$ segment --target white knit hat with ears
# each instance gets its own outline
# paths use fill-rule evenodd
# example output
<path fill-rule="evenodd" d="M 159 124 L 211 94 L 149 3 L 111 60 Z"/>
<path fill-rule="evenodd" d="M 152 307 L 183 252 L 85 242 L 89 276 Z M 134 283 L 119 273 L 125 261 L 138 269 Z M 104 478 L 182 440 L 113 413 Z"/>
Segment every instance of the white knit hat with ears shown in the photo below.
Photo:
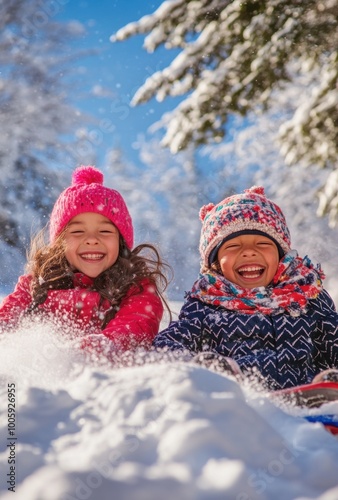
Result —
<path fill-rule="evenodd" d="M 249 189 L 246 189 L 243 194 L 237 194 L 226 198 L 216 205 L 210 203 L 202 207 L 199 214 L 202 222 L 202 227 L 199 248 L 202 260 L 202 267 L 210 268 L 210 255 L 215 248 L 222 242 L 235 233 L 253 232 L 262 233 L 271 238 L 277 245 L 277 247 L 282 249 L 283 254 L 288 253 L 291 246 L 291 239 L 289 230 L 283 213 L 279 207 L 265 196 L 263 187 L 259 186 L 254 186 Z"/>

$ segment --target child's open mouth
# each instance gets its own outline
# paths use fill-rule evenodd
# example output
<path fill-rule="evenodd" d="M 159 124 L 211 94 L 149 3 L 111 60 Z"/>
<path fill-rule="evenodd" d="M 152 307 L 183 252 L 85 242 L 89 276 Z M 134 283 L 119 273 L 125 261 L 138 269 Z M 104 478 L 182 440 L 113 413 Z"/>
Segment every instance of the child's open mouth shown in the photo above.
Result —
<path fill-rule="evenodd" d="M 96 261 L 101 260 L 104 256 L 103 254 L 93 253 L 88 253 L 86 254 L 81 254 L 81 258 L 83 258 L 85 260 L 92 261 Z"/>
<path fill-rule="evenodd" d="M 243 266 L 238 269 L 237 272 L 242 278 L 247 279 L 252 279 L 259 278 L 264 272 L 264 267 L 258 266 Z"/>

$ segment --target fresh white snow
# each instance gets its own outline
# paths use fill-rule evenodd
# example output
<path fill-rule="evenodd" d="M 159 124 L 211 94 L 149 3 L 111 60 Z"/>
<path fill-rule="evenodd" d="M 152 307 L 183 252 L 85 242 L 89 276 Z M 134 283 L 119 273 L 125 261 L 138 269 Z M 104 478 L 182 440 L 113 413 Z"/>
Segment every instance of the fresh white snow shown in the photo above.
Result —
<path fill-rule="evenodd" d="M 86 356 L 77 349 L 68 333 L 57 331 L 48 324 L 35 324 L 0 337 L 0 499 L 39 500 L 173 500 L 311 500 L 338 500 L 338 439 L 327 432 L 321 424 L 310 424 L 304 418 L 304 410 L 276 406 L 253 383 L 241 387 L 232 379 L 183 361 L 163 360 L 158 356 L 141 353 L 126 366 L 117 368 Z M 327 91 L 336 73 L 333 58 L 327 60 L 320 73 L 314 70 L 312 60 L 303 58 L 303 79 L 316 74 L 317 92 L 297 77 L 303 91 L 293 86 L 275 96 L 276 104 L 270 113 L 247 122 L 231 129 L 232 140 L 206 149 L 221 163 L 214 176 L 205 176 L 212 164 L 205 155 L 202 172 L 196 168 L 193 152 L 173 158 L 146 139 L 135 145 L 146 168 L 140 173 L 133 164 L 134 175 L 126 175 L 127 165 L 122 165 L 120 175 L 114 170 L 114 185 L 125 190 L 141 234 L 149 231 L 167 252 L 174 263 L 177 287 L 190 288 L 190 272 L 197 273 L 198 208 L 201 194 L 218 200 L 233 189 L 249 187 L 254 174 L 266 187 L 267 192 L 289 213 L 293 226 L 295 244 L 322 262 L 332 284 L 330 291 L 337 301 L 336 270 L 337 235 L 327 229 L 325 220 L 318 221 L 310 210 L 314 190 L 322 185 L 320 212 L 330 212 L 332 223 L 336 218 L 338 176 L 325 178 L 324 171 L 295 168 L 289 172 L 277 152 L 276 135 L 281 119 L 290 118 L 280 133 L 292 138 L 281 151 L 289 160 L 305 154 L 303 139 L 291 132 L 307 122 L 310 106 L 316 119 L 337 102 L 336 90 Z M 206 122 L 219 126 L 219 109 L 216 105 L 209 114 L 200 111 L 212 96 L 218 97 L 218 84 L 228 80 L 233 92 L 244 86 L 235 69 L 242 55 L 250 49 L 250 42 L 234 48 L 232 55 L 213 72 L 206 68 L 195 89 L 191 70 L 198 57 L 204 57 L 218 42 L 219 32 L 226 38 L 230 21 L 234 27 L 241 4 L 240 0 L 229 3 L 235 14 L 220 18 L 220 30 L 207 29 L 192 40 L 167 68 L 158 71 L 163 62 L 153 63 L 153 73 L 135 95 L 133 103 L 191 92 L 164 120 L 170 122 L 164 142 L 177 152 L 190 134 L 200 139 Z M 9 84 L 12 105 L 2 117 L 4 129 L 13 131 L 0 137 L 4 154 L 3 184 L 11 186 L 14 181 L 12 167 L 22 153 L 19 144 L 40 145 L 41 138 L 53 142 L 54 131 L 51 127 L 51 96 L 31 103 L 32 88 L 12 79 Z M 199 2 L 191 2 L 191 10 L 180 0 L 163 3 L 154 14 L 122 28 L 114 37 L 120 41 L 138 31 L 145 34 L 145 49 L 151 52 L 162 43 L 177 48 L 184 35 L 181 24 L 176 25 L 169 41 L 164 28 L 169 12 L 175 8 L 177 16 L 187 11 L 185 22 L 192 26 Z M 2 281 L 8 283 L 22 265 L 20 254 L 2 244 Z M 29 236 L 31 211 L 9 198 L 11 218 L 21 223 Z M 330 158 L 330 137 L 315 127 L 313 139 L 323 159 Z M 267 56 L 264 49 L 257 51 L 245 83 L 251 82 Z M 264 25 L 264 17 L 256 18 L 247 33 L 247 41 Z M 121 90 L 114 104 L 120 109 L 128 92 Z M 338 413 L 338 402 L 326 406 L 327 413 Z M 33 192 L 34 179 L 26 179 L 27 194 Z M 35 57 L 34 64 L 45 70 L 46 63 Z M 63 126 L 73 123 L 73 114 L 63 113 L 68 120 Z M 81 129 L 77 133 L 84 141 L 88 131 Z M 65 109 L 56 95 L 58 113 Z M 22 109 L 30 111 L 29 117 L 22 121 Z M 26 120 L 39 126 L 20 127 Z M 138 187 L 153 186 L 149 194 Z M 224 95 L 225 104 L 230 102 L 232 93 Z M 285 38 L 278 36 L 276 42 L 284 44 Z M 269 94 L 269 90 L 261 96 L 263 103 Z M 28 129 L 30 140 L 22 141 Z M 203 41 L 207 50 L 198 50 Z M 107 130 L 91 129 L 99 134 Z"/>
<path fill-rule="evenodd" d="M 303 417 L 304 410 L 279 407 L 272 403 L 264 392 L 250 384 L 241 387 L 235 380 L 184 361 L 164 361 L 154 355 L 142 353 L 127 366 L 116 368 L 87 357 L 75 347 L 66 332 L 58 332 L 50 326 L 38 323 L 3 336 L 0 340 L 0 368 L 1 390 L 0 437 L 1 499 L 50 500 L 159 500 L 225 500 L 271 500 L 305 499 L 338 500 L 338 439 L 326 431 L 321 424 L 308 423 Z M 15 441 L 8 434 L 8 384 L 16 384 Z M 15 494 L 8 490 L 7 475 L 10 471 L 8 460 L 12 450 L 15 460 Z M 330 403 L 326 408 L 329 413 L 338 412 L 338 403 Z"/>

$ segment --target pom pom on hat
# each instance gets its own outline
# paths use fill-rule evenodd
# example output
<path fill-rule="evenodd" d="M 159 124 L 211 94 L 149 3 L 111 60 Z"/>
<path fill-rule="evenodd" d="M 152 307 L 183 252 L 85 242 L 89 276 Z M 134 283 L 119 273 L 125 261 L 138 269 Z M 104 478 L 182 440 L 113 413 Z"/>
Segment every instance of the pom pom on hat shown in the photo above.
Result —
<path fill-rule="evenodd" d="M 103 186 L 104 177 L 101 171 L 92 166 L 81 166 L 73 172 L 71 186 L 64 190 L 60 195 L 53 208 L 50 220 L 50 240 L 52 244 L 72 218 L 82 213 L 90 212 L 100 214 L 108 218 L 117 228 L 124 239 L 129 249 L 133 247 L 133 229 L 132 220 L 124 200 L 118 191 Z"/>
<path fill-rule="evenodd" d="M 88 185 L 94 183 L 103 184 L 104 177 L 101 171 L 96 168 L 92 166 L 88 166 L 86 167 L 80 167 L 76 169 L 73 173 L 72 178 L 72 185 L 81 184 L 86 184 Z"/>
<path fill-rule="evenodd" d="M 232 235 L 236 233 L 255 232 L 263 233 L 274 240 L 284 253 L 289 252 L 291 245 L 291 239 L 284 215 L 279 207 L 265 196 L 264 189 L 262 186 L 254 186 L 245 190 L 243 194 L 237 194 L 226 198 L 217 205 L 210 204 L 206 205 L 200 209 L 200 218 L 202 222 L 202 228 L 199 248 L 202 260 L 202 268 L 209 268 L 211 264 L 209 257 L 214 254 L 213 250 Z"/>
<path fill-rule="evenodd" d="M 265 194 L 264 187 L 260 186 L 251 186 L 253 187 L 244 190 L 244 193 L 249 194 L 257 194 L 265 196 Z"/>

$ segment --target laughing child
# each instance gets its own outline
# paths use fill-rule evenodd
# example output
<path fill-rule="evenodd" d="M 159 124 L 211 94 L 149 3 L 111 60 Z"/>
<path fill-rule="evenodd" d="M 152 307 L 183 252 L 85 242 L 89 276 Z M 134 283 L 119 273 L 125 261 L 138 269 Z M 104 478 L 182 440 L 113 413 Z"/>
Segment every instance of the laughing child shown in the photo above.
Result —
<path fill-rule="evenodd" d="M 103 186 L 103 174 L 96 168 L 88 166 L 76 169 L 73 174 L 72 185 L 62 192 L 54 205 L 49 224 L 49 237 L 42 239 L 41 235 L 33 241 L 27 265 L 27 273 L 20 277 L 13 293 L 6 297 L 0 307 L 0 324 L 2 332 L 17 325 L 23 320 L 38 316 L 49 319 L 62 326 L 68 326 L 78 331 L 83 339 L 82 347 L 100 349 L 99 339 L 104 338 L 114 351 L 127 351 L 141 345 L 148 348 L 158 331 L 163 312 L 163 292 L 167 284 L 163 264 L 157 251 L 152 245 L 144 244 L 134 247 L 133 223 L 126 204 L 119 191 Z"/>
<path fill-rule="evenodd" d="M 190 355 L 192 359 L 208 366 L 216 363 L 219 369 L 231 370 L 236 375 L 257 373 L 270 389 L 286 388 L 311 382 L 316 375 L 323 370 L 338 367 L 338 317 L 333 301 L 323 286 L 324 275 L 319 266 L 314 266 L 308 257 L 302 258 L 291 247 L 290 233 L 281 209 L 274 203 L 266 198 L 262 187 L 253 187 L 240 194 L 228 197 L 216 205 L 210 204 L 201 208 L 200 217 L 202 224 L 200 243 L 201 267 L 200 275 L 186 298 L 178 319 L 157 335 L 153 343 L 156 348 L 162 350 L 180 350 Z"/>

